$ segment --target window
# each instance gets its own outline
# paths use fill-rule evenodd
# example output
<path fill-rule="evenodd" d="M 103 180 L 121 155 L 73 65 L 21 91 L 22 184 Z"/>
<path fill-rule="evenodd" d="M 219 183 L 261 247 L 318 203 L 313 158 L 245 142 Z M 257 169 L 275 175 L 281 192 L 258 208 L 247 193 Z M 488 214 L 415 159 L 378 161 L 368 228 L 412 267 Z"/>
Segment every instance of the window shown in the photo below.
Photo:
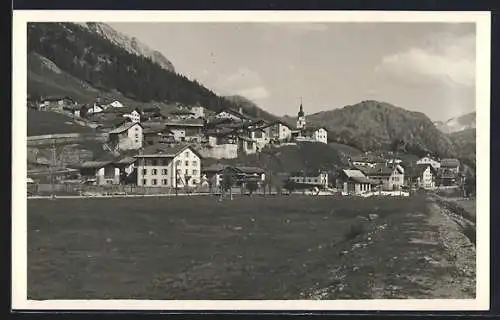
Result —
<path fill-rule="evenodd" d="M 187 172 L 189 172 L 188 169 L 185 169 L 185 175 L 186 175 L 190 174 Z"/>
<path fill-rule="evenodd" d="M 157 173 L 157 169 L 152 169 L 152 175 L 156 175 Z"/>
<path fill-rule="evenodd" d="M 143 179 L 142 182 L 143 185 L 147 185 L 147 180 L 145 179 Z"/>
<path fill-rule="evenodd" d="M 156 179 L 152 179 L 152 185 L 157 185 L 157 180 Z"/>
<path fill-rule="evenodd" d="M 181 165 L 181 161 L 179 160 L 176 161 L 176 166 L 180 166 Z"/>
<path fill-rule="evenodd" d="M 142 175 L 146 175 L 147 173 L 147 169 L 143 169 L 142 171 Z"/>
<path fill-rule="evenodd" d="M 197 181 L 194 179 L 192 179 L 192 184 L 195 185 L 197 184 Z"/>
<path fill-rule="evenodd" d="M 192 164 L 192 166 L 197 166 L 197 161 L 193 161 Z"/>
<path fill-rule="evenodd" d="M 167 179 L 163 179 L 162 182 L 163 185 L 167 185 L 168 183 Z"/>
<path fill-rule="evenodd" d="M 162 175 L 167 175 L 168 174 L 168 170 L 166 169 L 162 169 Z"/>
<path fill-rule="evenodd" d="M 185 161 L 185 166 L 189 166 L 189 161 Z"/>
<path fill-rule="evenodd" d="M 188 158 L 189 158 L 189 151 L 186 151 L 185 153 L 185 157 Z"/>
<path fill-rule="evenodd" d="M 164 166 L 168 165 L 168 160 L 166 159 L 162 159 L 161 164 L 162 162 L 163 167 Z"/>
<path fill-rule="evenodd" d="M 136 139 L 135 142 L 137 145 L 139 142 L 139 140 Z"/>
<path fill-rule="evenodd" d="M 153 159 L 152 162 L 152 166 L 157 166 L 158 164 L 158 160 L 157 159 Z"/>
<path fill-rule="evenodd" d="M 192 170 L 192 174 L 195 175 L 199 174 L 198 173 L 198 171 L 196 170 Z"/>
<path fill-rule="evenodd" d="M 136 132 L 135 137 L 137 140 L 139 137 L 139 136 Z"/>
<path fill-rule="evenodd" d="M 139 128 L 137 127 L 135 127 L 135 131 L 139 131 Z M 137 137 L 137 134 L 136 135 Z"/>

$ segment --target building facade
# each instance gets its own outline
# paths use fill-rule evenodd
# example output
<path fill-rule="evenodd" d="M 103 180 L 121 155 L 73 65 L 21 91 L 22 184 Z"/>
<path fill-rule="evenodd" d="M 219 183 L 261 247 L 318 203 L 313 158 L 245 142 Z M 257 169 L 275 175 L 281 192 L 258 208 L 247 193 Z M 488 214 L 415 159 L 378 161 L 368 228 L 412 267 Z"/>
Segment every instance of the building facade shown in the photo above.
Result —
<path fill-rule="evenodd" d="M 119 150 L 133 150 L 142 148 L 143 144 L 143 128 L 141 124 L 136 122 L 129 122 L 122 125 L 114 129 L 109 132 L 109 145 L 113 148 Z"/>
<path fill-rule="evenodd" d="M 143 154 L 135 156 L 137 159 L 136 167 L 137 167 L 137 186 L 154 187 L 182 188 L 189 187 L 195 187 L 199 185 L 201 174 L 201 158 L 197 151 L 189 146 L 179 146 L 170 148 L 161 146 L 152 146 L 145 149 Z"/>
<path fill-rule="evenodd" d="M 312 173 L 308 173 L 299 172 L 295 173 L 292 173 L 289 178 L 292 182 L 299 184 L 315 186 L 323 188 L 327 188 L 329 183 L 328 178 L 328 173 L 324 172 Z"/>

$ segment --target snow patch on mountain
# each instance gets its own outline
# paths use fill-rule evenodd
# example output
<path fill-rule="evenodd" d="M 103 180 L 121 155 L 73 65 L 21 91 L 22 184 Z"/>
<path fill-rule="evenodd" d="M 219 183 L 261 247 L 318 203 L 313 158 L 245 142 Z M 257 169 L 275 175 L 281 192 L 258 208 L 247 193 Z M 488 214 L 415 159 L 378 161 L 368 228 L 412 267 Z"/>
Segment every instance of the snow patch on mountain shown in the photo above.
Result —
<path fill-rule="evenodd" d="M 168 71 L 175 72 L 173 64 L 158 51 L 155 50 L 140 42 L 137 38 L 128 36 L 114 29 L 107 24 L 98 22 L 81 22 L 77 24 L 105 38 L 129 52 L 137 55 L 146 57 L 152 60 L 152 61 Z"/>

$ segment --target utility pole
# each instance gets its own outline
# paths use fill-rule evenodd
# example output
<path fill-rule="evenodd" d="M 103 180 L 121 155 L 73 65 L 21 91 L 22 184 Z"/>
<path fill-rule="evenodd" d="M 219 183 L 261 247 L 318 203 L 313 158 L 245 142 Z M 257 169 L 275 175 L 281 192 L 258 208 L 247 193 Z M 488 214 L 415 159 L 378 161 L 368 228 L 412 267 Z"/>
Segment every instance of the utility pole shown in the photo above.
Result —
<path fill-rule="evenodd" d="M 56 142 L 54 138 L 52 141 L 51 155 L 50 170 L 50 174 L 51 194 L 51 198 L 53 199 L 55 198 L 54 189 L 54 176 L 53 174 L 54 168 L 56 161 Z"/>

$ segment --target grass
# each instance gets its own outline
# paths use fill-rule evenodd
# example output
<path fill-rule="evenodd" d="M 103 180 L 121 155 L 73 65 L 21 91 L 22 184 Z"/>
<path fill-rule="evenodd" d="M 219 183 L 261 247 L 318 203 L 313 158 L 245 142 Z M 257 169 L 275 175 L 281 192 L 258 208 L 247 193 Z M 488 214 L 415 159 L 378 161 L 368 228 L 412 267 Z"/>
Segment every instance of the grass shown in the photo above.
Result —
<path fill-rule="evenodd" d="M 407 254 L 409 248 L 397 228 L 402 228 L 408 212 L 425 212 L 425 201 L 418 197 L 391 199 L 370 198 L 364 199 L 327 197 L 323 198 L 297 196 L 293 197 L 237 197 L 232 201 L 218 202 L 212 197 L 183 197 L 136 199 L 34 200 L 28 201 L 28 295 L 30 299 L 126 299 L 300 299 L 306 291 L 318 285 L 329 285 L 331 271 L 339 266 L 355 263 L 363 263 L 380 277 L 391 277 L 387 270 L 415 267 L 411 262 L 390 269 L 386 267 L 388 257 Z M 376 224 L 386 223 L 397 229 L 387 234 L 392 242 L 382 239 L 377 248 L 369 250 L 364 258 L 339 257 L 339 253 L 363 237 L 374 225 L 370 221 L 362 228 L 356 225 L 372 212 L 378 215 Z M 358 292 L 358 298 L 366 296 L 364 287 L 373 277 L 361 273 L 348 283 L 354 291 L 345 290 L 343 294 Z M 421 220 L 415 223 L 415 228 L 427 228 Z M 345 233 L 353 225 L 351 233 Z"/>
<path fill-rule="evenodd" d="M 27 114 L 27 135 L 32 136 L 50 134 L 73 133 L 90 133 L 94 132 L 92 128 L 83 126 L 76 123 L 75 124 L 72 118 L 60 113 L 28 109 Z"/>

